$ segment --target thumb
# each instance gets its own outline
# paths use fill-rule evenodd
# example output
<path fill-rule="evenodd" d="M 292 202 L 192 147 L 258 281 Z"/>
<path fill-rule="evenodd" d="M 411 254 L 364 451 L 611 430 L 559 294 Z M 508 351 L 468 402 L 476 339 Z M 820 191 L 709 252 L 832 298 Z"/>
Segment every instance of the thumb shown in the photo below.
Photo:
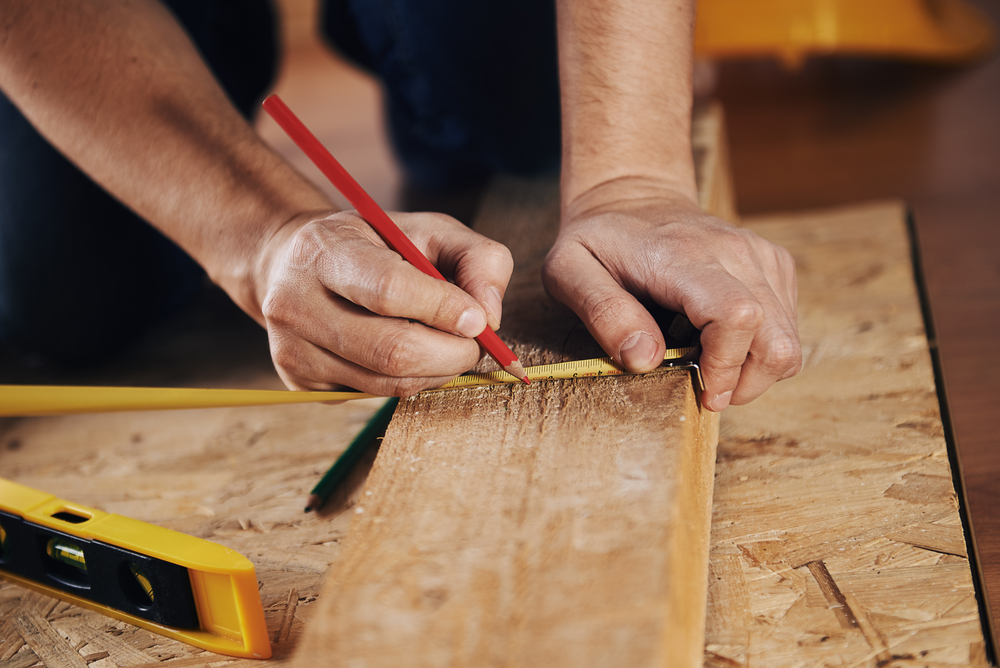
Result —
<path fill-rule="evenodd" d="M 543 273 L 543 282 L 550 295 L 570 308 L 578 315 L 603 349 L 618 363 L 632 373 L 643 373 L 653 370 L 662 363 L 666 349 L 662 334 L 654 319 L 640 302 L 616 282 L 601 263 L 581 246 L 560 251 L 548 257 Z"/>

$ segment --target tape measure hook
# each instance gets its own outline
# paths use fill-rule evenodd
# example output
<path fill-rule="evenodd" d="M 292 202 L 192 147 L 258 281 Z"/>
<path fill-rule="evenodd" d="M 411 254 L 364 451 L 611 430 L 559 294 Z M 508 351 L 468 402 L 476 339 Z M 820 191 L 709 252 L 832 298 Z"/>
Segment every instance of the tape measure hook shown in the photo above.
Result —
<path fill-rule="evenodd" d="M 671 368 L 686 370 L 691 373 L 692 382 L 697 393 L 705 392 L 705 385 L 703 375 L 699 363 L 701 349 L 698 345 L 682 357 L 674 359 L 669 359 L 664 362 L 664 366 Z"/>

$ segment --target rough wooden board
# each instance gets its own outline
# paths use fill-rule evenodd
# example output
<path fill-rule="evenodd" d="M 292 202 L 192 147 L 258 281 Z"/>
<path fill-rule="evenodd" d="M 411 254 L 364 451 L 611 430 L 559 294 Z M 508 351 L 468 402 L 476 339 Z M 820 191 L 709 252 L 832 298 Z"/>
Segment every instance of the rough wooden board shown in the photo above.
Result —
<path fill-rule="evenodd" d="M 384 440 L 340 559 L 336 562 L 299 650 L 296 665 L 395 665 L 694 666 L 701 662 L 704 622 L 709 506 L 718 416 L 701 411 L 687 373 L 674 371 L 639 377 L 568 381 L 423 395 L 401 402 Z M 540 268 L 558 230 L 558 182 L 553 180 L 500 179 L 491 188 L 474 228 L 511 248 L 516 269 L 507 290 L 501 334 L 526 366 L 605 356 L 575 315 L 548 298 L 540 282 Z M 725 156 L 718 153 L 721 112 L 715 107 L 700 115 L 696 128 L 715 122 L 700 134 L 700 176 L 724 184 Z"/>
<path fill-rule="evenodd" d="M 694 112 L 692 130 L 692 145 L 699 202 L 703 209 L 730 222 L 738 223 L 739 219 L 731 170 L 729 151 L 725 126 L 725 116 L 721 104 L 715 101 L 700 102 Z"/>
<path fill-rule="evenodd" d="M 964 542 L 940 418 L 929 353 L 913 278 L 903 207 L 897 203 L 876 204 L 808 214 L 762 217 L 743 221 L 746 226 L 791 250 L 798 264 L 800 329 L 806 366 L 797 378 L 781 383 L 751 405 L 727 409 L 722 419 L 714 498 L 706 666 L 785 666 L 984 665 L 982 636 L 969 565 L 964 557 Z"/>
<path fill-rule="evenodd" d="M 675 372 L 642 378 L 555 382 L 533 388 L 492 388 L 431 395 L 403 402 L 383 445 L 348 538 L 304 638 L 298 665 L 312 665 L 322 655 L 326 665 L 523 665 L 663 665 L 672 648 L 692 639 L 670 637 L 666 630 L 701 636 L 701 623 L 687 629 L 686 618 L 674 615 L 677 586 L 696 581 L 692 604 L 704 599 L 704 562 L 680 551 L 708 539 L 684 518 L 707 513 L 712 460 L 709 430 L 714 421 L 700 419 L 687 374 Z M 689 478 L 703 483 L 686 507 L 680 493 Z M 688 450 L 670 446 L 690 442 Z M 695 620 L 698 610 L 684 609 Z"/>

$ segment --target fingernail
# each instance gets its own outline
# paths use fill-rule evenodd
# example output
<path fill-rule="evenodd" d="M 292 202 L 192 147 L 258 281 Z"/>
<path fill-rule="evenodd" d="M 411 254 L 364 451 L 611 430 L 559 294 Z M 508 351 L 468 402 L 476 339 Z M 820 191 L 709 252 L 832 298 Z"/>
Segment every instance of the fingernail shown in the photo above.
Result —
<path fill-rule="evenodd" d="M 627 339 L 620 349 L 620 356 L 625 367 L 631 370 L 645 370 L 651 366 L 658 347 L 655 340 L 648 333 L 640 332 Z"/>
<path fill-rule="evenodd" d="M 477 309 L 467 309 L 461 316 L 457 325 L 457 331 L 462 335 L 468 338 L 474 338 L 484 331 L 487 325 L 485 317 L 481 311 Z"/>
<path fill-rule="evenodd" d="M 708 403 L 708 408 L 714 412 L 719 412 L 725 409 L 730 403 L 732 396 L 732 391 L 727 391 L 727 392 L 717 395 Z"/>
<path fill-rule="evenodd" d="M 501 319 L 502 309 L 502 298 L 498 289 L 494 287 L 490 287 L 485 296 L 486 306 L 498 325 Z"/>

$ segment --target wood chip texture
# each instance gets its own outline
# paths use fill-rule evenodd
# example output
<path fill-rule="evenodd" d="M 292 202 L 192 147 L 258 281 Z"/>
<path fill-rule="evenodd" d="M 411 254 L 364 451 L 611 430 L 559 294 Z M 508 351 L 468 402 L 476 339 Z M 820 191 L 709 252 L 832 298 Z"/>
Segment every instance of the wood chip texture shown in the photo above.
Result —
<path fill-rule="evenodd" d="M 798 264 L 800 329 L 806 363 L 798 377 L 781 383 L 749 406 L 728 408 L 722 419 L 714 496 L 706 665 L 789 667 L 806 666 L 985 666 L 982 630 L 942 425 L 927 341 L 914 281 L 904 207 L 896 201 L 811 213 L 744 219 L 744 225 L 790 250 Z"/>

